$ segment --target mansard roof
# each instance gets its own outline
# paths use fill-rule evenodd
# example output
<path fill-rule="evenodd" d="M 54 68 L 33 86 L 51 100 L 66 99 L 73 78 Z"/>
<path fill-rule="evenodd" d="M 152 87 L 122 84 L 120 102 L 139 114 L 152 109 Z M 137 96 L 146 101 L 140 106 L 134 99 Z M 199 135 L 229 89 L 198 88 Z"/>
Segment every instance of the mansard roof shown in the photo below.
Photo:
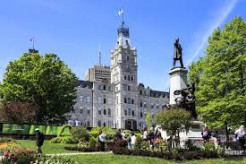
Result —
<path fill-rule="evenodd" d="M 169 92 L 160 91 L 154 90 L 150 90 L 150 97 L 168 97 L 169 96 Z"/>

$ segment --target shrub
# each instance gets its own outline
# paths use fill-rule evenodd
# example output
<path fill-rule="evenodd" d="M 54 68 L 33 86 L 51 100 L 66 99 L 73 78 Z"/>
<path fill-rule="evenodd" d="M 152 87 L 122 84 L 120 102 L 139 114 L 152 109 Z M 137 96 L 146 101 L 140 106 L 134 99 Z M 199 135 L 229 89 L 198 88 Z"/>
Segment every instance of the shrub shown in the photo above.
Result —
<path fill-rule="evenodd" d="M 90 136 L 91 136 L 95 138 L 98 138 L 99 134 L 99 131 L 91 131 L 89 132 Z"/>
<path fill-rule="evenodd" d="M 97 148 L 96 147 L 97 142 L 96 139 L 92 136 L 91 135 L 89 142 L 89 147 L 93 149 Z"/>
<path fill-rule="evenodd" d="M 4 152 L 3 155 L 4 155 L 2 161 L 3 164 L 11 164 L 17 162 L 15 163 L 22 164 L 26 164 L 31 162 L 35 160 L 36 158 L 35 153 L 36 152 L 32 151 L 22 148 L 23 149 L 12 149 Z"/>
<path fill-rule="evenodd" d="M 117 140 L 114 145 L 114 147 L 119 148 L 119 147 L 124 148 L 126 148 L 128 144 L 126 140 Z"/>
<path fill-rule="evenodd" d="M 141 149 L 142 139 L 140 136 L 136 136 L 136 138 L 135 149 Z"/>
<path fill-rule="evenodd" d="M 90 136 L 86 129 L 83 127 L 75 127 L 71 129 L 71 134 L 73 138 L 74 136 L 74 138 L 79 140 L 80 141 L 84 142 L 89 141 Z"/>
<path fill-rule="evenodd" d="M 189 150 L 201 150 L 199 148 L 195 146 L 192 140 L 189 139 L 185 141 L 185 148 Z"/>
<path fill-rule="evenodd" d="M 64 133 L 66 129 L 69 129 L 70 134 L 71 132 L 72 127 L 73 129 L 72 125 L 68 124 L 64 125 L 58 129 L 57 135 L 58 137 L 63 135 L 63 131 Z"/>
<path fill-rule="evenodd" d="M 71 144 L 78 143 L 78 140 L 74 138 L 71 136 L 64 136 L 62 137 L 56 137 L 51 139 L 50 142 L 51 143 L 60 143 Z"/>
<path fill-rule="evenodd" d="M 145 141 L 141 142 L 141 150 L 150 150 L 150 143 L 148 141 Z"/>

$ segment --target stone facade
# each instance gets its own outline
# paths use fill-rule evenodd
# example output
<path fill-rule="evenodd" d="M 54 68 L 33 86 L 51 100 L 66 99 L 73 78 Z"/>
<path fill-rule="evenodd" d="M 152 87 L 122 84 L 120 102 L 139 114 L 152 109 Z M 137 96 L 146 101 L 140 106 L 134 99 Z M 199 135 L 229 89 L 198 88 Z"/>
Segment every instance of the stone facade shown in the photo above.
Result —
<path fill-rule="evenodd" d="M 155 116 L 158 111 L 164 109 L 169 102 L 169 92 L 156 91 L 144 86 L 142 83 L 138 84 L 137 73 L 137 53 L 136 49 L 132 44 L 129 38 L 129 28 L 122 21 L 122 24 L 118 30 L 118 39 L 115 47 L 111 52 L 111 64 L 109 72 L 110 72 L 111 78 L 105 77 L 101 78 L 101 74 L 99 80 L 94 76 L 94 80 L 91 78 L 85 78 L 89 81 L 79 81 L 77 89 L 78 94 L 76 103 L 74 107 L 74 111 L 68 114 L 70 121 L 79 121 L 79 124 L 89 127 L 102 126 L 108 126 L 113 128 L 130 129 L 143 129 L 145 126 L 145 117 L 147 110 L 150 110 L 153 120 L 155 120 Z M 98 68 L 93 70 L 99 70 Z M 88 77 L 90 77 L 87 72 Z"/>

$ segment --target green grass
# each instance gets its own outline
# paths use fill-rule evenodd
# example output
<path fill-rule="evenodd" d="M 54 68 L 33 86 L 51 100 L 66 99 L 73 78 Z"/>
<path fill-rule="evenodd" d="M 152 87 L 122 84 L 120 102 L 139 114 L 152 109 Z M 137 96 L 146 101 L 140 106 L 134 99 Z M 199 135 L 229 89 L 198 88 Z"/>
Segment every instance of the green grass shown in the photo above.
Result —
<path fill-rule="evenodd" d="M 165 159 L 147 157 L 131 156 L 120 155 L 108 154 L 86 154 L 82 155 L 79 155 L 67 156 L 63 158 L 68 158 L 72 159 L 80 164 L 82 163 L 85 164 L 98 164 L 96 163 L 105 164 L 157 164 L 172 164 L 176 163 L 187 164 L 242 164 L 246 163 L 246 158 L 218 159 L 211 159 L 195 160 L 183 162 L 177 162 L 169 160 L 163 160 Z M 65 146 L 74 146 L 77 144 L 58 144 L 50 143 L 50 142 L 46 140 L 42 148 L 44 154 L 51 154 L 66 153 L 77 152 L 75 151 L 69 151 L 64 149 Z M 36 144 L 35 140 L 18 140 L 19 143 L 26 147 L 31 149 L 36 150 Z"/>
<path fill-rule="evenodd" d="M 42 150 L 44 154 L 53 154 L 64 153 L 75 152 L 77 151 L 73 151 L 65 150 L 64 147 L 67 146 L 76 146 L 76 144 L 63 144 L 51 143 L 47 140 L 45 140 L 44 143 L 43 147 L 42 145 Z M 36 143 L 36 141 L 34 140 L 18 140 L 19 143 L 24 146 L 28 148 L 33 150 L 37 150 Z"/>
<path fill-rule="evenodd" d="M 169 160 L 163 160 L 165 159 L 146 157 L 133 156 L 117 155 L 111 154 L 99 155 L 95 155 L 91 154 L 93 155 L 77 155 L 64 157 L 64 158 L 68 158 L 78 162 L 78 164 L 99 164 L 97 163 L 104 164 L 172 164 L 176 163 L 183 164 L 243 164 L 245 163 L 246 164 L 246 159 L 242 158 L 226 159 L 211 159 L 195 160 L 183 162 L 177 162 Z"/>

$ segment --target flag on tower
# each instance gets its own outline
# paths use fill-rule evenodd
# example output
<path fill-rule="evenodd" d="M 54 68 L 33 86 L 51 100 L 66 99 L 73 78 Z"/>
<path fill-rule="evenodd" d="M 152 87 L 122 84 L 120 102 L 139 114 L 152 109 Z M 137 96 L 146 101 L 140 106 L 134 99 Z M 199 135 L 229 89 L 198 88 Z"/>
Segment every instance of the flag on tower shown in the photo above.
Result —
<path fill-rule="evenodd" d="M 121 16 L 122 15 L 124 11 L 121 9 L 118 11 L 118 16 Z"/>

